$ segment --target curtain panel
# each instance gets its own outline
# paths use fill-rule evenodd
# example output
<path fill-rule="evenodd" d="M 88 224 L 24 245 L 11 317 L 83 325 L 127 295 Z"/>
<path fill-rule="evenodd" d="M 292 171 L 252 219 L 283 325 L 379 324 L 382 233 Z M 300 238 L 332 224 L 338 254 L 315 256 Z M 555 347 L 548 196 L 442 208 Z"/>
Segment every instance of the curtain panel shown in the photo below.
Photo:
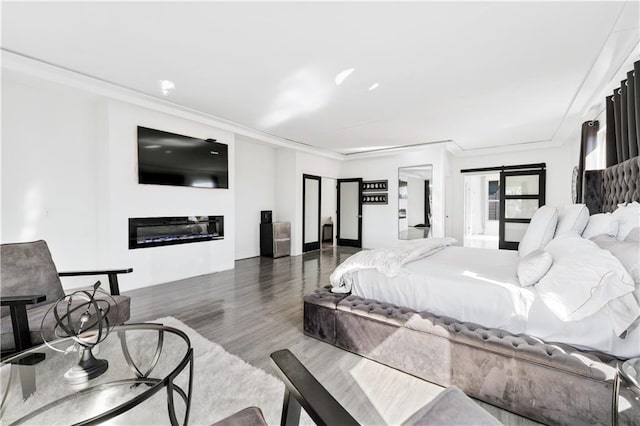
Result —
<path fill-rule="evenodd" d="M 575 183 L 576 195 L 576 202 L 583 202 L 585 166 L 587 156 L 597 148 L 597 135 L 599 128 L 599 123 L 596 119 L 595 121 L 587 121 L 582 124 L 581 135 L 580 157 L 579 159 L 577 179 Z"/>
<path fill-rule="evenodd" d="M 640 84 L 636 80 L 640 74 L 640 61 L 635 61 L 633 70 L 627 73 L 627 78 L 621 82 L 621 86 L 615 90 L 611 96 L 606 97 L 606 161 L 607 167 L 617 164 L 639 155 L 640 149 L 640 142 L 639 138 L 640 132 Z M 584 161 L 581 153 L 580 162 Z"/>

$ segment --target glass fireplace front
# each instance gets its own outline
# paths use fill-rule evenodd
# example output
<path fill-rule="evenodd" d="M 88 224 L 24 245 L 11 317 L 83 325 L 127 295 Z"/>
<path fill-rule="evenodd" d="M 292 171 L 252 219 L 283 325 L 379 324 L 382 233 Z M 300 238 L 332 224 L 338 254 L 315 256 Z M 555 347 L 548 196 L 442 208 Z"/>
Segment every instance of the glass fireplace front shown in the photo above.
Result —
<path fill-rule="evenodd" d="M 224 220 L 223 216 L 188 216 L 186 217 L 166 217 L 144 218 L 129 218 L 129 249 L 161 246 L 224 239 Z"/>

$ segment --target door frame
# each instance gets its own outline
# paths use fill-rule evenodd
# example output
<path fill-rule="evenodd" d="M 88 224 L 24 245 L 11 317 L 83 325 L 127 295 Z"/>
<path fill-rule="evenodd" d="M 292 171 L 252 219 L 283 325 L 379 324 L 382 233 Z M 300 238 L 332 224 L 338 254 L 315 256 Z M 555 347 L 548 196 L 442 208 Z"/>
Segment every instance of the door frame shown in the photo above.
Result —
<path fill-rule="evenodd" d="M 542 207 L 545 203 L 546 195 L 546 168 L 542 168 L 537 170 L 522 170 L 504 171 L 500 172 L 500 180 L 499 221 L 499 232 L 498 249 L 517 250 L 519 246 L 519 242 L 505 241 L 505 223 L 530 223 L 532 219 L 524 219 L 506 218 L 506 212 L 505 208 L 506 200 L 521 199 L 534 199 L 538 200 L 538 208 Z M 506 177 L 515 176 L 525 176 L 528 175 L 538 175 L 538 194 L 533 195 L 505 195 L 506 185 Z"/>
<path fill-rule="evenodd" d="M 362 186 L 363 178 L 349 178 L 347 179 L 337 179 L 337 210 L 336 215 L 337 219 L 336 238 L 336 244 L 339 246 L 348 246 L 362 248 L 362 212 L 363 208 L 362 199 Z M 344 239 L 340 238 L 341 221 L 340 216 L 340 183 L 358 182 L 358 186 L 358 239 Z"/>
<path fill-rule="evenodd" d="M 320 249 L 320 242 L 322 237 L 321 232 L 321 184 L 322 184 L 320 176 L 311 175 L 307 174 L 303 174 L 302 209 L 302 249 L 303 253 L 309 251 Z M 318 208 L 317 216 L 318 220 L 317 226 L 318 234 L 318 240 L 310 243 L 305 243 L 306 219 L 306 179 L 317 180 L 318 182 L 318 198 L 317 202 Z"/>

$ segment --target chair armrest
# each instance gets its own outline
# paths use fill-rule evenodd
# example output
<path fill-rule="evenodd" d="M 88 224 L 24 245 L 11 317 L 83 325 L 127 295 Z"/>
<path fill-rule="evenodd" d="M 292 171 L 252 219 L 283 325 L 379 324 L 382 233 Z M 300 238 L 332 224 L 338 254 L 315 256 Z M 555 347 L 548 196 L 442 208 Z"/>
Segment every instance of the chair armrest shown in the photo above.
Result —
<path fill-rule="evenodd" d="M 15 351 L 20 352 L 33 346 L 32 344 L 26 307 L 26 305 L 42 302 L 46 300 L 46 295 L 26 295 L 22 296 L 4 296 L 0 297 L 0 306 L 9 306 L 12 327 L 15 345 Z"/>
<path fill-rule="evenodd" d="M 58 274 L 60 277 L 77 276 L 107 275 L 109 280 L 110 290 L 112 295 L 120 295 L 118 280 L 117 275 L 120 274 L 124 274 L 133 272 L 133 268 L 126 268 L 128 269 L 108 270 L 82 271 L 64 272 L 59 272 Z"/>
<path fill-rule="evenodd" d="M 0 297 L 0 306 L 12 306 L 34 304 L 39 303 L 46 300 L 46 295 L 25 295 L 23 296 L 4 296 Z"/>
<path fill-rule="evenodd" d="M 291 401 L 292 396 L 302 407 L 317 425 L 358 425 L 358 423 L 331 395 L 290 351 L 285 349 L 277 351 L 271 354 L 271 358 L 277 367 L 276 371 L 285 384 L 285 397 L 281 425 L 296 424 L 299 420 L 299 406 L 292 409 L 290 405 L 296 401 Z M 292 419 L 287 416 L 293 411 L 294 416 L 298 419 Z"/>
<path fill-rule="evenodd" d="M 84 271 L 60 272 L 57 274 L 60 276 L 78 276 L 99 275 L 122 274 L 129 273 L 133 272 L 133 268 L 126 268 L 128 269 L 106 270 Z"/>

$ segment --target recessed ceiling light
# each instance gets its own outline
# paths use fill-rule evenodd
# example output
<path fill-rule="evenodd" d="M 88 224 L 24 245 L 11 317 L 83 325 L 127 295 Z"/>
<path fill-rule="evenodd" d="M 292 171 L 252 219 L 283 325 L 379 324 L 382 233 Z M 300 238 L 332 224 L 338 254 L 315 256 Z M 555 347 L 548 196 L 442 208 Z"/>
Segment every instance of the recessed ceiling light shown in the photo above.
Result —
<path fill-rule="evenodd" d="M 336 85 L 341 85 L 351 74 L 355 69 L 353 68 L 349 68 L 351 69 L 346 69 L 337 74 L 334 80 Z"/>
<path fill-rule="evenodd" d="M 378 88 L 379 87 L 379 83 L 375 83 L 371 85 L 368 89 L 368 91 L 372 91 Z"/>
<path fill-rule="evenodd" d="M 163 95 L 167 96 L 168 95 L 170 91 L 175 89 L 175 85 L 174 82 L 167 80 L 159 80 L 159 85 Z"/>

